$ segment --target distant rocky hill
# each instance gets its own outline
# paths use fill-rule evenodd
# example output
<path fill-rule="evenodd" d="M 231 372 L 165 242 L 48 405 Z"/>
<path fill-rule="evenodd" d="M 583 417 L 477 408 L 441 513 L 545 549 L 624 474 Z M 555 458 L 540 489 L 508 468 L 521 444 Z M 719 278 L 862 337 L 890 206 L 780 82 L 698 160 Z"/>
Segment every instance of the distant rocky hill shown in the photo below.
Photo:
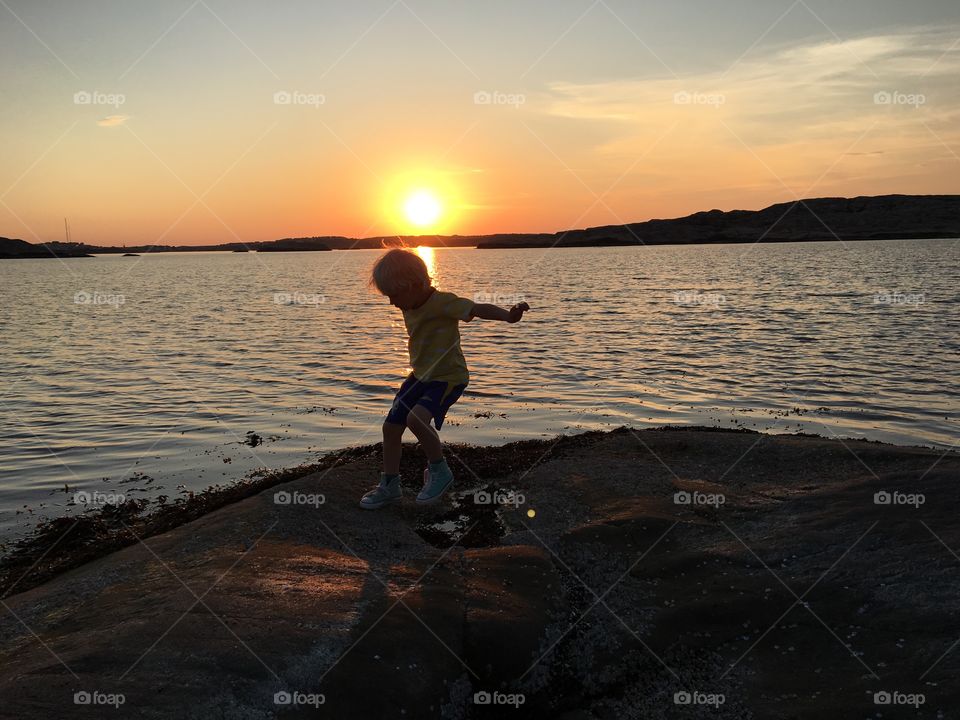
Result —
<path fill-rule="evenodd" d="M 734 210 L 730 211 L 710 210 L 675 219 L 658 219 L 623 225 L 615 225 L 510 239 L 493 236 L 478 243 L 480 248 L 602 245 L 621 244 L 680 244 L 807 241 L 840 239 L 846 241 L 875 239 L 960 237 L 960 195 L 915 196 L 903 195 L 888 195 L 875 197 L 839 198 L 819 198 L 776 204 L 759 211 Z"/>
<path fill-rule="evenodd" d="M 196 246 L 101 246 L 59 242 L 36 244 L 0 237 L 0 258 L 53 257 L 80 257 L 92 254 L 201 251 L 270 252 L 374 249 L 392 245 L 452 247 L 505 248 L 773 242 L 832 240 L 854 241 L 859 240 L 960 237 L 960 195 L 887 195 L 871 197 L 841 198 L 817 198 L 776 204 L 757 211 L 742 210 L 722 211 L 716 209 L 674 219 L 656 219 L 643 222 L 534 234 L 382 236 L 356 239 L 343 236 L 324 236 Z"/>

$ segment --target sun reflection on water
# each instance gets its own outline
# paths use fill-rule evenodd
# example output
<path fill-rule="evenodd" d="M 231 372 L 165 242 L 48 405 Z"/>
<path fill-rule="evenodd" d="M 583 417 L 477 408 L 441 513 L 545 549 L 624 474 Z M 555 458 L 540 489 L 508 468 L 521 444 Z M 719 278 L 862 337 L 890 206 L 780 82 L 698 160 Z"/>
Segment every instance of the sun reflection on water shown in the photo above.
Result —
<path fill-rule="evenodd" d="M 434 280 L 434 286 L 439 287 L 437 271 L 437 266 L 434 248 L 427 246 L 418 246 L 415 251 L 417 255 L 421 258 L 426 265 L 431 278 Z"/>

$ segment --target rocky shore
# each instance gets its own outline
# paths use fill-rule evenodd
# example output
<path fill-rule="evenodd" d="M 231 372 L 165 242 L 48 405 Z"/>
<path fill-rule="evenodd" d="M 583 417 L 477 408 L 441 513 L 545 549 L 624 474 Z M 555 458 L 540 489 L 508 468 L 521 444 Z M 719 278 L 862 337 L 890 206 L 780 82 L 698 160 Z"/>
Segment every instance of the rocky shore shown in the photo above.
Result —
<path fill-rule="evenodd" d="M 110 554 L 74 557 L 69 525 L 46 537 L 44 550 L 5 567 L 0 628 L 0 718 L 280 718 L 320 717 L 487 718 L 952 718 L 960 701 L 957 599 L 960 594 L 960 529 L 956 523 L 960 475 L 958 454 L 869 442 L 705 429 L 620 430 L 492 447 L 453 446 L 448 453 L 458 479 L 456 494 L 428 510 L 413 504 L 423 466 L 418 452 L 404 454 L 404 504 L 372 513 L 359 509 L 357 499 L 376 477 L 377 445 L 331 454 L 321 464 L 270 478 L 192 508 L 167 511 L 167 518 L 133 509 L 100 523 Z"/>

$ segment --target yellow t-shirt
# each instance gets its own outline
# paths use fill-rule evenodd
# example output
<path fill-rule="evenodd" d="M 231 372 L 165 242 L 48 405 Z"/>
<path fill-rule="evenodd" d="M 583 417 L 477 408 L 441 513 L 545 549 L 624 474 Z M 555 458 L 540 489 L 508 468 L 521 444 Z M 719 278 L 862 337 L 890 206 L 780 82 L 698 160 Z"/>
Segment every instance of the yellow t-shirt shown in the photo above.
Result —
<path fill-rule="evenodd" d="M 425 302 L 416 309 L 403 311 L 404 322 L 408 333 L 408 347 L 411 367 L 415 377 L 422 381 L 447 380 L 451 385 L 466 384 L 469 379 L 467 365 L 460 346 L 459 321 L 471 321 L 474 302 L 451 293 L 434 290 Z"/>

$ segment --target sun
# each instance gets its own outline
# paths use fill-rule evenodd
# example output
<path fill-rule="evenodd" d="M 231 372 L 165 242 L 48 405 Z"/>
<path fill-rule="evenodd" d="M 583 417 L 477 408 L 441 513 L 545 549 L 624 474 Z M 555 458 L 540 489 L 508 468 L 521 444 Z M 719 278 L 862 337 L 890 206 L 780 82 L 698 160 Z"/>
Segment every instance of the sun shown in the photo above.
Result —
<path fill-rule="evenodd" d="M 399 235 L 420 236 L 444 234 L 456 229 L 459 216 L 465 206 L 461 189 L 453 181 L 453 171 L 411 166 L 389 174 L 376 209 L 385 219 L 392 232 Z"/>
<path fill-rule="evenodd" d="M 413 192 L 406 197 L 403 206 L 404 213 L 409 222 L 418 227 L 425 228 L 434 225 L 444 212 L 441 202 L 432 191 L 420 189 Z"/>

